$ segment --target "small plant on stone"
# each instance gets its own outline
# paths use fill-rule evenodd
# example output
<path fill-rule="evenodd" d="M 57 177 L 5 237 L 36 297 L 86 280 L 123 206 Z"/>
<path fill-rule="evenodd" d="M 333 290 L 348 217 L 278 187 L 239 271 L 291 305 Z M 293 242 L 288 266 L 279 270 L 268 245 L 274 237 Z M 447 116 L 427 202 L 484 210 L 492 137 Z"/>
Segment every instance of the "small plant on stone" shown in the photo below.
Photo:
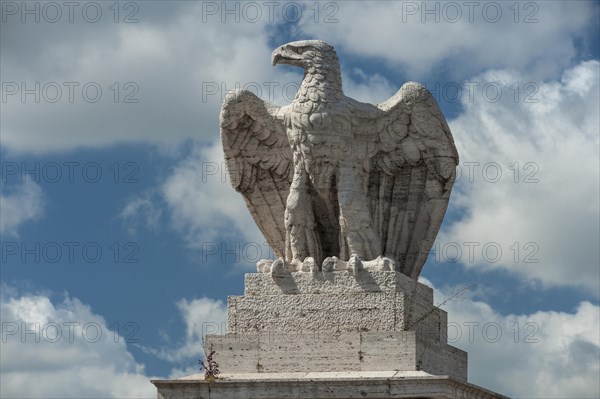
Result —
<path fill-rule="evenodd" d="M 205 371 L 204 376 L 206 381 L 210 383 L 217 379 L 220 372 L 218 364 L 214 358 L 215 352 L 212 348 L 209 353 L 206 357 L 205 361 L 199 359 L 200 369 Z"/>

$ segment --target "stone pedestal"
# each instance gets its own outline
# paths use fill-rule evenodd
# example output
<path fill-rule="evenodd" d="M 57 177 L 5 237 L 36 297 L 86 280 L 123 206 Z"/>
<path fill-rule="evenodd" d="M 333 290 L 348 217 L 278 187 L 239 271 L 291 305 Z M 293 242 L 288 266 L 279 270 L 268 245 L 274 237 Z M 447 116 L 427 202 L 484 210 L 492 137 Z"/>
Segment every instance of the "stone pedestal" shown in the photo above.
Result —
<path fill-rule="evenodd" d="M 268 273 L 246 274 L 244 296 L 228 298 L 228 333 L 223 335 L 206 335 L 205 351 L 213 351 L 221 373 L 217 379 L 209 383 L 199 374 L 175 380 L 155 380 L 159 399 L 182 398 L 243 399 L 258 398 L 412 398 L 421 397 L 444 398 L 498 398 L 503 397 L 467 383 L 467 353 L 447 344 L 447 313 L 434 306 L 432 289 L 396 271 L 354 270 L 356 271 L 299 272 L 276 275 Z"/>

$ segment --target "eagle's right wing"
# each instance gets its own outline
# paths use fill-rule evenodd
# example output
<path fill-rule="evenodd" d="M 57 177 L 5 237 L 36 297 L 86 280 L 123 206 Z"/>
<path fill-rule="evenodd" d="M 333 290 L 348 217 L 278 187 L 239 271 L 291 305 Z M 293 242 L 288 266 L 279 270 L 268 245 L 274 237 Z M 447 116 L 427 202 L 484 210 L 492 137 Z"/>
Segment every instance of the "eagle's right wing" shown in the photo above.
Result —
<path fill-rule="evenodd" d="M 265 102 L 249 91 L 245 90 L 228 93 L 221 108 L 220 121 L 221 136 L 227 168 L 233 187 L 242 194 L 254 220 L 278 258 L 284 257 L 285 239 L 285 226 L 284 222 L 286 203 L 293 175 L 293 158 L 284 123 L 282 108 L 272 104 Z"/>

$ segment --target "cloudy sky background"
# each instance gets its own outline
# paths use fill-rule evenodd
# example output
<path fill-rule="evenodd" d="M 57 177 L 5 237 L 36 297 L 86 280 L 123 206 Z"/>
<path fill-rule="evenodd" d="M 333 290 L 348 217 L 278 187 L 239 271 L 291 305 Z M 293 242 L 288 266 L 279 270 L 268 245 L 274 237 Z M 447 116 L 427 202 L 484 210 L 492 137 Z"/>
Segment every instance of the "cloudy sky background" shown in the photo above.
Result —
<path fill-rule="evenodd" d="M 271 255 L 242 202 L 225 177 L 219 141 L 218 112 L 226 90 L 243 86 L 280 105 L 290 100 L 303 75 L 297 68 L 270 65 L 271 49 L 292 40 L 320 38 L 334 45 L 341 60 L 345 93 L 361 101 L 377 103 L 389 98 L 408 79 L 423 82 L 433 91 L 450 124 L 461 158 L 459 177 L 441 233 L 422 274 L 424 282 L 435 287 L 438 303 L 465 285 L 473 285 L 466 295 L 443 306 L 449 313 L 451 343 L 469 352 L 469 381 L 516 398 L 592 398 L 600 396 L 599 121 L 600 102 L 599 3 L 575 1 L 428 3 L 426 13 L 421 2 L 272 2 L 227 3 L 191 1 L 78 2 L 71 11 L 62 4 L 1 1 L 1 140 L 2 172 L 0 214 L 1 252 L 1 396 L 30 398 L 71 397 L 154 397 L 150 378 L 176 377 L 197 372 L 203 333 L 225 323 L 226 297 L 243 293 L 243 274 L 253 270 L 255 261 Z"/>

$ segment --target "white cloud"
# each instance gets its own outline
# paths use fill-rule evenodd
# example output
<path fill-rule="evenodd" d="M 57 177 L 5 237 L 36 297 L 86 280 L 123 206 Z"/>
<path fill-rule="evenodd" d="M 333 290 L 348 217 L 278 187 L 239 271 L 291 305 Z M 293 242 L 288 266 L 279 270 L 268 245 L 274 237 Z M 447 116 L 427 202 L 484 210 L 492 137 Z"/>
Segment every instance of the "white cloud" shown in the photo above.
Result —
<path fill-rule="evenodd" d="M 24 223 L 40 219 L 44 214 L 45 197 L 43 191 L 40 186 L 30 179 L 26 179 L 22 184 L 15 186 L 11 193 L 6 194 L 6 185 L 1 186 L 3 193 L 0 194 L 0 233 L 18 237 L 18 228 Z"/>
<path fill-rule="evenodd" d="M 374 104 L 382 102 L 386 100 L 398 91 L 401 87 L 395 87 L 389 81 L 379 74 L 368 75 L 362 70 L 358 68 L 354 68 L 353 70 L 349 71 L 342 70 L 343 88 L 345 95 L 359 101 Z"/>
<path fill-rule="evenodd" d="M 202 262 L 209 260 L 234 260 L 237 267 L 254 269 L 257 261 L 261 259 L 271 259 L 275 256 L 251 216 L 242 196 L 233 189 L 225 166 L 222 148 L 220 141 L 205 145 L 191 143 L 192 148 L 190 154 L 175 165 L 163 181 L 159 181 L 157 189 L 132 198 L 123 208 L 118 216 L 130 234 L 136 234 L 140 227 L 156 231 L 164 218 L 162 209 L 166 207 L 166 216 L 170 227 L 183 237 L 185 243 L 189 248 L 203 251 Z"/>
<path fill-rule="evenodd" d="M 225 168 L 223 153 L 220 142 L 207 146 L 194 148 L 191 155 L 178 164 L 162 186 L 162 192 L 171 212 L 174 227 L 184 234 L 189 245 L 196 247 L 201 247 L 202 243 L 214 241 L 221 236 L 239 237 L 250 242 L 262 243 L 264 239 L 256 226 L 245 205 L 242 196 L 232 188 Z"/>
<path fill-rule="evenodd" d="M 598 253 L 600 209 L 599 198 L 600 171 L 599 160 L 599 62 L 584 62 L 565 72 L 562 80 L 540 83 L 536 104 L 513 100 L 512 82 L 528 82 L 528 77 L 507 71 L 490 71 L 472 80 L 483 84 L 497 81 L 505 94 L 499 102 L 484 101 L 482 97 L 475 97 L 473 103 L 463 96 L 464 112 L 450 124 L 461 157 L 462 173 L 451 199 L 451 205 L 465 208 L 465 217 L 446 228 L 439 237 L 440 246 L 455 242 L 463 246 L 462 263 L 469 267 L 502 268 L 524 277 L 529 281 L 556 286 L 566 285 L 583 287 L 599 296 Z M 503 254 L 497 258 L 495 248 L 491 248 L 486 258 L 482 247 L 489 243 L 497 243 Z M 465 242 L 478 242 L 473 259 L 468 259 Z M 467 162 L 480 162 L 474 170 L 474 182 L 469 184 Z M 483 167 L 492 162 L 498 163 L 488 169 L 484 179 Z M 526 255 L 531 255 L 537 263 L 526 262 Z M 528 176 L 539 181 L 525 183 Z M 515 174 L 515 162 L 518 162 L 519 176 Z M 516 241 L 519 253 L 513 245 Z M 501 177 L 496 173 L 500 167 Z"/>
<path fill-rule="evenodd" d="M 588 302 L 581 302 L 573 312 L 538 311 L 531 314 L 501 315 L 486 303 L 469 299 L 468 294 L 464 300 L 449 300 L 443 308 L 448 312 L 449 327 L 448 331 L 449 343 L 468 352 L 469 360 L 469 378 L 470 382 L 512 397 L 533 398 L 597 398 L 600 394 L 600 307 Z M 454 292 L 451 287 L 445 287 L 440 291 L 435 291 L 435 303 L 440 303 Z"/>
<path fill-rule="evenodd" d="M 7 293 L 15 294 L 14 290 L 3 287 L 1 308 L 2 330 L 2 348 L 0 358 L 2 383 L 0 390 L 2 397 L 23 398 L 39 397 L 88 398 L 108 397 L 115 398 L 147 398 L 156 396 L 156 391 L 144 371 L 144 366 L 138 363 L 128 351 L 124 338 L 109 328 L 105 320 L 77 299 L 66 297 L 61 303 L 53 303 L 48 296 L 40 294 L 27 294 L 9 297 Z"/>
<path fill-rule="evenodd" d="M 162 210 L 152 201 L 151 195 L 148 193 L 142 196 L 133 198 L 124 206 L 119 215 L 129 234 L 135 236 L 140 228 L 143 227 L 155 232 L 158 230 L 162 214 Z"/>
<path fill-rule="evenodd" d="M 562 1 L 517 3 L 491 2 L 454 2 L 368 1 L 335 2 L 335 8 L 321 11 L 320 19 L 315 17 L 315 12 L 304 12 L 300 27 L 307 36 L 321 38 L 332 43 L 345 51 L 364 57 L 378 58 L 393 66 L 406 68 L 411 80 L 421 79 L 436 67 L 449 68 L 457 80 L 490 68 L 514 68 L 534 70 L 538 77 L 553 76 L 569 64 L 576 54 L 575 42 L 582 38 L 585 30 L 591 28 L 598 15 L 597 5 L 592 2 L 566 2 Z M 330 16 L 329 23 L 325 23 L 325 16 Z M 426 9 L 434 12 L 427 15 Z M 583 40 L 583 44 L 593 45 Z"/>
<path fill-rule="evenodd" d="M 157 349 L 153 348 L 143 347 L 143 350 L 171 363 L 181 363 L 188 364 L 190 359 L 200 359 L 204 357 L 203 338 L 205 334 L 224 334 L 226 331 L 226 321 L 227 315 L 226 305 L 221 301 L 204 297 L 189 301 L 185 299 L 178 300 L 177 305 L 186 326 L 184 340 L 179 345 Z M 197 373 L 198 367 L 172 368 L 171 376 L 176 377 Z"/>
<path fill-rule="evenodd" d="M 185 344 L 174 353 L 174 358 L 188 357 L 195 356 L 199 358 L 203 356 L 204 350 L 202 345 L 204 334 L 224 334 L 226 331 L 226 306 L 222 301 L 218 301 L 207 298 L 201 298 L 190 301 L 183 299 L 178 302 L 177 305 L 185 321 L 186 327 L 186 335 Z"/>
<path fill-rule="evenodd" d="M 267 30 L 274 27 L 265 17 L 256 23 L 222 23 L 215 17 L 202 22 L 202 3 L 140 2 L 139 23 L 69 24 L 67 20 L 54 24 L 23 24 L 13 18 L 3 25 L 3 95 L 8 96 L 3 101 L 2 146 L 15 153 L 43 153 L 89 147 L 105 147 L 116 143 L 148 141 L 161 146 L 175 146 L 189 138 L 211 141 L 218 137 L 218 116 L 221 101 L 227 90 L 253 82 L 262 90 L 268 90 L 268 82 L 290 82 L 291 72 L 271 67 Z M 103 93 L 97 103 L 88 102 L 82 93 L 87 83 L 97 84 Z M 30 93 L 22 103 L 21 85 L 38 92 L 39 102 Z M 73 100 L 69 102 L 70 88 L 64 82 L 75 82 Z M 29 59 L 25 52 L 32 52 L 34 47 L 38 53 L 36 60 Z M 88 88 L 88 99 L 96 96 L 94 87 Z M 62 94 L 55 103 L 48 102 L 57 96 L 57 86 Z M 124 99 L 129 95 L 140 102 L 128 103 Z M 8 36 L 20 44 L 11 43 L 4 49 Z M 162 18 L 155 17 L 154 12 L 171 14 Z M 17 90 L 16 94 L 6 94 L 11 90 Z"/>
<path fill-rule="evenodd" d="M 269 20 L 267 8 L 255 24 L 228 18 L 224 24 L 220 15 L 205 16 L 204 3 L 153 2 L 139 4 L 138 23 L 69 23 L 65 20 L 52 24 L 21 23 L 18 18 L 10 18 L 3 26 L 3 93 L 13 89 L 18 91 L 3 101 L 2 146 L 18 153 L 42 153 L 88 147 L 104 147 L 115 143 L 147 141 L 163 146 L 177 145 L 189 138 L 211 141 L 218 135 L 218 112 L 225 90 L 251 83 L 265 93 L 271 83 L 297 82 L 297 71 L 270 65 L 270 38 L 282 19 L 282 3 L 274 21 Z M 487 23 L 481 16 L 481 4 L 475 23 L 469 23 L 467 9 L 458 23 L 421 23 L 420 15 L 410 16 L 406 22 L 402 22 L 403 7 L 412 2 L 336 2 L 338 23 L 324 23 L 324 19 L 334 10 L 321 5 L 318 17 L 306 7 L 300 26 L 293 34 L 326 39 L 348 52 L 408 68 L 411 79 L 422 79 L 438 64 L 443 64 L 462 77 L 492 67 L 526 68 L 535 71 L 536 76 L 551 76 L 570 64 L 576 54 L 575 43 L 598 13 L 592 2 L 580 2 L 575 5 L 564 2 L 529 2 L 540 7 L 535 16 L 539 23 L 514 23 L 513 11 L 503 4 L 503 17 L 499 23 Z M 103 95 L 97 103 L 87 103 L 82 93 L 84 84 L 98 83 Z M 385 82 L 371 81 L 357 89 L 360 98 L 382 97 L 368 93 L 375 83 L 377 93 L 387 93 Z M 25 104 L 21 100 L 21 83 L 31 90 L 38 82 L 40 102 L 36 104 L 33 94 L 27 94 Z M 68 100 L 70 88 L 64 82 L 75 82 L 73 103 Z M 60 87 L 62 95 L 55 104 L 47 101 L 55 96 L 56 86 Z M 520 20 L 534 10 L 520 9 Z M 128 94 L 139 103 L 123 103 Z M 281 86 L 275 86 L 277 101 L 282 95 Z M 95 89 L 88 89 L 92 98 Z M 105 8 L 106 16 L 113 12 Z M 424 3 L 414 2 L 419 8 Z M 354 91 L 349 83 L 349 94 Z M 362 23 L 374 20 L 378 23 Z"/>

